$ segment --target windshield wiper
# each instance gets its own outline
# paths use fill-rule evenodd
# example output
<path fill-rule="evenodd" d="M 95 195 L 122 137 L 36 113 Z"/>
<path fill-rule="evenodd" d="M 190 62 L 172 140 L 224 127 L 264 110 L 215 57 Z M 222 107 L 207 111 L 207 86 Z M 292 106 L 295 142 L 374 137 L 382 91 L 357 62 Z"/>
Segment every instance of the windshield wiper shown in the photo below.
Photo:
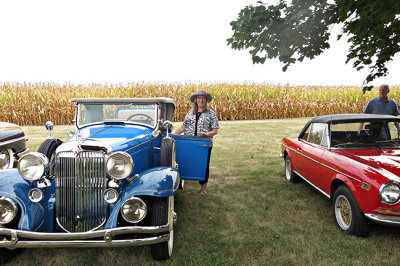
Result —
<path fill-rule="evenodd" d="M 333 145 L 332 147 L 337 147 L 350 145 L 359 144 L 359 143 L 352 142 L 348 142 L 346 143 L 341 143 Z"/>
<path fill-rule="evenodd" d="M 107 125 L 125 125 L 125 122 L 123 121 L 105 121 L 104 124 Z"/>
<path fill-rule="evenodd" d="M 399 142 L 400 140 L 400 139 L 392 139 L 388 140 L 384 140 L 378 141 L 376 143 L 392 142 Z"/>
<path fill-rule="evenodd" d="M 340 148 L 375 148 L 379 149 L 383 148 L 378 144 L 369 142 L 349 142 L 345 143 L 342 143 L 334 145 L 331 147 Z"/>

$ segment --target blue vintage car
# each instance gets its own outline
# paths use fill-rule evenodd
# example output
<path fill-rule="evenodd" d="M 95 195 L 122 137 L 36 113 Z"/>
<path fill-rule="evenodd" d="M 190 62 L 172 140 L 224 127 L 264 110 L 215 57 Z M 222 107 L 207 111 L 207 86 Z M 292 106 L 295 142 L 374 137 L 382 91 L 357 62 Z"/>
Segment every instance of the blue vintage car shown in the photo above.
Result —
<path fill-rule="evenodd" d="M 43 247 L 109 247 L 132 246 L 149 244 L 153 258 L 157 260 L 166 260 L 172 255 L 175 214 L 174 209 L 174 196 L 185 180 L 204 180 L 209 142 L 209 138 L 170 134 L 175 105 L 171 98 L 144 98 L 102 99 L 71 99 L 76 105 L 75 132 L 70 132 L 70 138 L 63 142 L 50 136 L 52 123 L 45 123 L 50 135 L 40 146 L 37 152 L 27 153 L 19 159 L 17 169 L 0 170 L 0 257 L 3 263 L 9 260 L 13 249 Z"/>

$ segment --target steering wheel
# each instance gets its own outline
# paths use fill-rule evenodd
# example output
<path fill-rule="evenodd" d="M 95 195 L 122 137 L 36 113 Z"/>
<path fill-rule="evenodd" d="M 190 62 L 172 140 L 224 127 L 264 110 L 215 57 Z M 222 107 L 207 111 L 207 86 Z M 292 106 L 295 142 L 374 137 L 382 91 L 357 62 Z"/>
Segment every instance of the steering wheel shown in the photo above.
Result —
<path fill-rule="evenodd" d="M 144 121 L 143 123 L 149 124 L 153 124 L 151 123 L 155 120 L 153 118 L 145 114 L 141 114 L 141 113 L 139 114 L 134 114 L 128 117 L 127 121 L 135 121 L 139 122 Z M 134 117 L 142 117 L 138 119 L 134 119 Z"/>

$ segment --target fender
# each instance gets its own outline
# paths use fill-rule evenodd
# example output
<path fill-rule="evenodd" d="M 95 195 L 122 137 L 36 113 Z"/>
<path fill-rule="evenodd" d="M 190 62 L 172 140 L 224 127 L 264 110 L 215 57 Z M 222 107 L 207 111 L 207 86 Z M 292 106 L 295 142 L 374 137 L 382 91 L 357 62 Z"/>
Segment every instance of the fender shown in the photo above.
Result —
<path fill-rule="evenodd" d="M 144 196 L 167 197 L 175 195 L 178 189 L 180 181 L 180 177 L 177 169 L 169 167 L 155 167 L 142 172 L 139 177 L 132 182 L 126 185 L 123 192 L 120 196 L 118 200 L 113 207 L 110 215 L 105 226 L 105 229 L 111 228 L 115 228 L 117 222 L 119 211 L 123 203 L 128 199 L 133 196 Z"/>
<path fill-rule="evenodd" d="M 335 191 L 332 191 L 332 184 L 336 181 L 334 180 L 339 180 L 343 182 L 351 191 L 361 209 L 364 213 L 364 208 L 363 204 L 364 202 L 365 201 L 361 200 L 360 194 L 361 194 L 357 187 L 357 186 L 361 186 L 361 182 L 354 180 L 348 177 L 338 173 L 333 178 L 331 184 L 331 199 L 333 200 L 334 193 L 333 192 Z M 358 191 L 358 193 L 354 193 L 357 191 Z"/>
<path fill-rule="evenodd" d="M 0 178 L 3 182 L 0 183 L 0 196 L 8 197 L 16 202 L 19 208 L 20 215 L 20 219 L 18 225 L 19 230 L 35 231 L 39 229 L 44 223 L 45 212 L 43 206 L 39 203 L 34 203 L 30 201 L 28 197 L 28 192 L 34 187 L 28 181 L 21 177 L 17 170 L 18 169 L 7 169 L 0 171 Z M 42 200 L 43 203 L 46 200 Z"/>
<path fill-rule="evenodd" d="M 284 158 L 285 158 L 284 154 L 286 153 L 289 158 L 290 158 L 291 166 L 294 171 L 296 171 L 296 165 L 293 161 L 296 155 L 296 151 L 291 148 L 288 147 L 286 143 L 281 142 L 281 151 L 282 149 L 281 157 Z"/>

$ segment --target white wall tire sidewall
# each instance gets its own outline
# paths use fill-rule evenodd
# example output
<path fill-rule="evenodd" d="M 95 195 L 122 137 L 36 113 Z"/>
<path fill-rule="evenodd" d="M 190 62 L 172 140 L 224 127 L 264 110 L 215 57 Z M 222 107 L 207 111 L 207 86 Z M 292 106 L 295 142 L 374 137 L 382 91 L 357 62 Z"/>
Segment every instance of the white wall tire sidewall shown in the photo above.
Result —
<path fill-rule="evenodd" d="M 173 225 L 174 221 L 174 196 L 170 196 L 169 199 L 169 210 L 168 215 L 169 229 L 170 237 L 168 241 L 168 252 L 170 258 L 172 255 L 173 248 L 174 234 Z"/>

